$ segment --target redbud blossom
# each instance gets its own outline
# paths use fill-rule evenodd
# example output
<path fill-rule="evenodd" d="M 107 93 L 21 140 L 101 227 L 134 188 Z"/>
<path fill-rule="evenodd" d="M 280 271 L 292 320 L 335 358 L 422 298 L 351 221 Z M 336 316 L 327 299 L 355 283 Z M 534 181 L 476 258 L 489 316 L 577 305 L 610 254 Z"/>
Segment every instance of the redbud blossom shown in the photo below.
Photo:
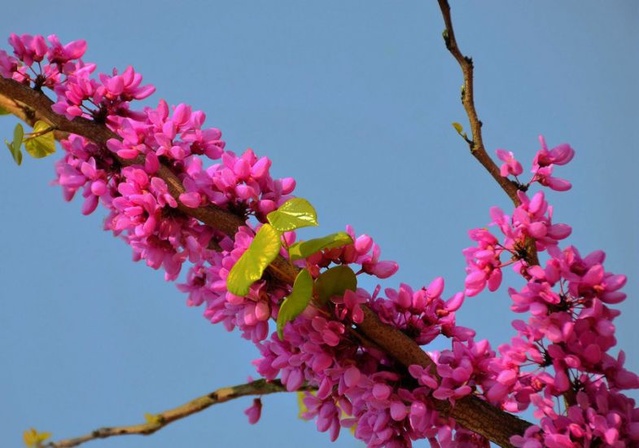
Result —
<path fill-rule="evenodd" d="M 372 294 L 359 285 L 322 305 L 314 304 L 284 326 L 282 340 L 272 328 L 284 298 L 290 294 L 290 285 L 273 282 L 266 277 L 254 283 L 246 296 L 236 296 L 226 289 L 229 272 L 247 249 L 268 214 L 290 198 L 295 188 L 294 178 L 273 179 L 270 173 L 271 161 L 249 149 L 240 154 L 227 150 L 218 128 L 203 128 L 205 115 L 183 104 L 171 107 L 161 99 L 156 107 L 136 108 L 134 103 L 155 91 L 132 67 L 93 77 L 95 65 L 82 60 L 87 44 L 80 40 L 64 45 L 54 36 L 10 35 L 14 56 L 0 49 L 0 75 L 38 89 L 51 89 L 57 97 L 52 110 L 70 120 L 80 116 L 107 127 L 119 137 L 108 140 L 105 149 L 73 133 L 60 142 L 65 154 L 56 165 L 57 180 L 67 201 L 80 192 L 84 198 L 82 213 L 90 214 L 100 205 L 108 211 L 104 226 L 131 246 L 134 258 L 165 272 L 165 279 L 174 281 L 184 267 L 187 279 L 177 287 L 187 294 L 188 306 L 204 306 L 204 317 L 230 331 L 236 329 L 257 346 L 262 356 L 253 363 L 264 379 L 280 379 L 289 392 L 308 386 L 317 390 L 305 396 L 305 418 L 315 418 L 317 427 L 335 441 L 342 427 L 354 428 L 354 435 L 371 447 L 409 448 L 414 440 L 425 439 L 437 447 L 485 447 L 489 442 L 439 414 L 432 406 L 433 398 L 453 403 L 472 394 L 509 412 L 521 412 L 532 406 L 539 423 L 510 439 L 516 447 L 639 446 L 639 412 L 634 401 L 621 392 L 639 386 L 639 377 L 625 368 L 625 353 L 610 354 L 616 344 L 614 319 L 621 313 L 612 307 L 625 299 L 626 276 L 606 271 L 604 253 L 598 250 L 584 257 L 573 246 L 559 247 L 572 231 L 568 225 L 553 223 L 553 210 L 542 191 L 517 194 L 520 204 L 508 215 L 496 206 L 489 211 L 495 233 L 483 228 L 469 231 L 475 246 L 463 250 L 467 266 L 463 290 L 443 299 L 444 280 L 438 277 L 425 287 L 373 287 Z M 475 331 L 457 324 L 455 315 L 467 296 L 500 289 L 505 266 L 511 265 L 523 284 L 508 288 L 512 311 L 523 315 L 512 322 L 513 338 L 495 351 L 486 340 L 475 340 Z M 395 261 L 380 261 L 381 249 L 369 235 L 358 235 L 348 225 L 353 244 L 320 251 L 296 263 L 315 278 L 332 266 L 348 266 L 357 276 L 370 275 L 382 280 L 392 277 L 399 268 Z M 364 320 L 364 305 L 382 321 L 423 346 L 438 338 L 451 348 L 430 352 L 437 373 L 414 364 L 407 369 L 373 344 L 363 342 L 357 326 Z M 571 187 L 568 181 L 553 177 L 553 168 L 569 163 L 575 151 L 566 143 L 549 150 L 540 136 L 541 147 L 533 161 L 531 184 L 563 192 Z M 247 219 L 232 238 L 179 211 L 178 202 L 187 207 L 216 206 Z M 522 167 L 511 151 L 497 150 L 502 176 L 522 174 Z M 180 179 L 185 191 L 176 199 L 158 173 L 161 165 Z M 259 421 L 262 403 L 257 397 L 246 413 L 251 423 Z M 533 266 L 526 252 L 532 243 L 543 264 Z M 296 241 L 295 231 L 282 235 L 288 247 Z M 139 157 L 145 161 L 122 168 L 121 158 L 130 162 Z"/>

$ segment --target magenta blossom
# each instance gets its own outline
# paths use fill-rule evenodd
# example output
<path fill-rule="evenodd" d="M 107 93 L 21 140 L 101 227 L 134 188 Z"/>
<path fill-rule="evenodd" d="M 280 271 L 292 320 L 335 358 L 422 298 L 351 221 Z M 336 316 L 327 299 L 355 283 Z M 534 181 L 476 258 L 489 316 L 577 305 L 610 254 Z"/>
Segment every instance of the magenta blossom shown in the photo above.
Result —
<path fill-rule="evenodd" d="M 510 175 L 519 176 L 523 171 L 522 165 L 516 160 L 512 152 L 501 149 L 497 149 L 496 153 L 499 159 L 506 163 L 501 165 L 500 170 L 500 174 L 502 177 L 506 177 Z"/>
<path fill-rule="evenodd" d="M 550 150 L 548 150 L 544 137 L 539 137 L 541 148 L 537 153 L 533 161 L 533 169 L 532 167 L 533 178 L 531 182 L 538 182 L 542 185 L 557 191 L 565 191 L 571 189 L 571 183 L 563 179 L 557 178 L 552 176 L 553 169 L 555 165 L 563 165 L 569 162 L 574 157 L 574 151 L 568 144 L 562 144 Z"/>

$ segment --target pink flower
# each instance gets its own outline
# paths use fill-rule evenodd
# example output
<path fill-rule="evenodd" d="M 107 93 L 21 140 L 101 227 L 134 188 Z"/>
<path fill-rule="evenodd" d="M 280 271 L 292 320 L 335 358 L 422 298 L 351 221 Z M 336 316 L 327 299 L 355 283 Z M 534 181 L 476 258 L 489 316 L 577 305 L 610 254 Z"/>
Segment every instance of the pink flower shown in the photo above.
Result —
<path fill-rule="evenodd" d="M 497 149 L 496 152 L 499 159 L 506 163 L 501 165 L 500 169 L 500 173 L 502 177 L 507 177 L 508 175 L 512 175 L 517 176 L 523 172 L 522 166 L 515 158 L 512 152 L 503 150 L 501 149 Z"/>
<path fill-rule="evenodd" d="M 347 317 L 351 319 L 353 323 L 361 323 L 364 318 L 363 312 L 361 308 L 361 304 L 367 303 L 370 297 L 366 291 L 360 288 L 355 292 L 347 289 L 342 297 L 335 297 L 331 300 L 337 305 L 336 312 L 341 321 Z"/>
<path fill-rule="evenodd" d="M 485 229 L 474 229 L 469 232 L 470 238 L 478 242 L 478 247 L 467 248 L 463 252 L 466 258 L 467 265 L 466 269 L 467 275 L 465 281 L 465 295 L 469 297 L 478 295 L 487 285 L 490 291 L 494 291 L 498 289 L 502 281 L 502 277 L 500 256 L 503 251 L 496 238 L 490 232 Z"/>
<path fill-rule="evenodd" d="M 0 50 L 0 76 L 7 78 L 12 78 L 14 73 L 18 70 L 18 60 L 8 55 L 5 50 Z"/>
<path fill-rule="evenodd" d="M 44 58 L 48 50 L 46 42 L 43 36 L 39 35 L 32 36 L 24 33 L 21 37 L 13 33 L 9 36 L 9 43 L 13 46 L 16 57 L 22 61 L 25 65 L 30 66 L 35 62 L 41 62 Z"/>
<path fill-rule="evenodd" d="M 73 41 L 63 46 L 56 35 L 51 35 L 46 38 L 51 44 L 47 54 L 47 58 L 50 63 L 65 66 L 70 61 L 80 59 L 85 53 L 87 46 L 86 40 L 79 40 Z M 72 66 L 68 66 L 68 68 L 72 68 Z"/>
<path fill-rule="evenodd" d="M 254 424 L 258 422 L 261 416 L 262 407 L 262 403 L 261 398 L 255 398 L 252 405 L 243 412 L 247 415 L 250 424 Z"/>
<path fill-rule="evenodd" d="M 558 191 L 565 191 L 571 189 L 571 183 L 565 180 L 551 176 L 554 165 L 563 165 L 569 162 L 574 157 L 574 151 L 569 145 L 565 144 L 560 145 L 548 151 L 544 137 L 540 136 L 541 149 L 537 153 L 533 161 L 533 166 L 532 171 L 534 175 L 531 182 L 538 182 L 542 185 L 547 186 L 552 189 Z"/>
<path fill-rule="evenodd" d="M 96 93 L 99 97 L 103 97 L 112 102 L 128 102 L 134 99 L 139 100 L 146 98 L 155 92 L 155 87 L 151 85 L 140 87 L 142 76 L 133 69 L 130 65 L 120 75 L 115 68 L 110 76 L 103 74 L 98 75 L 102 84 L 96 89 Z"/>
<path fill-rule="evenodd" d="M 553 164 L 558 165 L 564 165 L 571 161 L 574 156 L 575 152 L 568 144 L 561 144 L 551 150 L 548 150 L 544 137 L 540 135 L 539 140 L 541 145 L 541 149 L 537 153 L 533 161 L 533 165 L 543 167 Z"/>

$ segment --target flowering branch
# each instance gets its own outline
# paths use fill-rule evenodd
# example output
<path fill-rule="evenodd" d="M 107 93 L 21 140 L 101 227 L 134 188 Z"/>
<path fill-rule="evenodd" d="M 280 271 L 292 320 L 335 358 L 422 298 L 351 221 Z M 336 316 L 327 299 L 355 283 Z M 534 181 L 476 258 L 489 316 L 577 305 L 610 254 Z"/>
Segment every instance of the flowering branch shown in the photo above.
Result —
<path fill-rule="evenodd" d="M 111 138 L 122 139 L 103 125 L 79 116 L 70 120 L 51 111 L 52 101 L 43 93 L 30 88 L 13 80 L 0 77 L 0 106 L 31 124 L 38 120 L 44 120 L 57 130 L 56 138 L 64 138 L 69 134 L 81 135 L 101 146 L 106 146 L 106 142 Z M 487 403 L 473 396 L 469 396 L 457 402 L 454 407 L 444 400 L 433 400 L 433 406 L 444 415 L 449 416 L 467 428 L 490 439 L 502 446 L 510 446 L 507 439 L 514 434 L 521 434 L 530 424 Z M 381 348 L 407 368 L 412 365 L 418 365 L 431 370 L 434 364 L 426 352 L 412 339 L 396 328 L 382 323 L 374 312 L 364 305 L 364 319 L 356 328 L 372 343 Z M 229 236 L 234 236 L 238 227 L 245 223 L 231 212 L 211 205 L 194 209 L 181 205 L 178 209 L 214 228 L 221 230 Z M 292 285 L 299 270 L 280 256 L 268 268 L 269 273 L 278 281 L 285 284 Z M 179 195 L 184 191 L 184 187 L 174 174 L 166 167 L 161 167 L 159 174 L 171 188 L 171 194 L 180 204 Z M 118 158 L 122 165 L 145 164 L 137 159 L 130 160 Z"/>
<path fill-rule="evenodd" d="M 474 101 L 474 68 L 472 58 L 463 55 L 457 43 L 453 26 L 450 10 L 450 6 L 447 0 L 438 0 L 444 21 L 445 25 L 445 30 L 443 34 L 444 40 L 446 47 L 458 63 L 462 71 L 464 83 L 462 89 L 461 101 L 467 114 L 469 120 L 471 131 L 471 137 L 468 142 L 472 154 L 483 166 L 508 195 L 516 206 L 520 204 L 517 194 L 518 189 L 516 183 L 506 178 L 501 176 L 499 168 L 489 156 L 484 146 L 482 135 L 482 123 L 479 118 L 476 109 Z"/>
<path fill-rule="evenodd" d="M 287 391 L 279 380 L 271 381 L 260 379 L 249 383 L 221 388 L 205 395 L 194 399 L 180 406 L 155 414 L 145 414 L 146 422 L 134 425 L 97 428 L 86 435 L 44 444 L 41 448 L 71 448 L 92 440 L 103 439 L 116 436 L 133 435 L 150 435 L 162 429 L 171 423 L 207 409 L 208 407 L 246 396 L 258 396 Z M 304 386 L 301 390 L 310 390 Z"/>
<path fill-rule="evenodd" d="M 294 178 L 272 179 L 269 159 L 248 150 L 240 156 L 226 150 L 219 129 L 202 127 L 206 116 L 184 104 L 171 107 L 162 99 L 156 108 L 132 109 L 130 103 L 150 96 L 154 86 L 139 86 L 143 78 L 132 69 L 91 77 L 96 65 L 82 61 L 87 43 L 77 40 L 64 46 L 53 36 L 10 35 L 16 58 L 0 49 L 0 97 L 0 105 L 43 130 L 54 129 L 66 154 L 56 165 L 57 181 L 68 201 L 81 191 L 84 215 L 92 213 L 101 203 L 109 212 L 104 226 L 132 246 L 135 261 L 144 260 L 153 269 L 164 269 L 167 282 L 177 280 L 184 265 L 188 267 L 185 283 L 178 285 L 190 306 L 205 305 L 204 317 L 231 330 L 236 328 L 260 350 L 261 357 L 253 363 L 266 381 L 280 380 L 289 392 L 310 386 L 318 390 L 304 397 L 304 418 L 315 418 L 319 431 L 329 431 L 333 441 L 346 426 L 370 446 L 409 447 L 412 440 L 429 439 L 433 445 L 485 447 L 490 440 L 502 446 L 570 446 L 605 440 L 609 445 L 639 440 L 634 402 L 620 392 L 639 385 L 639 376 L 625 370 L 623 351 L 614 359 L 608 352 L 615 344 L 613 320 L 619 312 L 607 306 L 624 300 L 625 276 L 605 272 L 601 250 L 582 258 L 574 247 L 559 249 L 559 242 L 571 235 L 570 225 L 552 223 L 553 210 L 540 190 L 529 198 L 525 191 L 534 183 L 562 192 L 572 187 L 568 181 L 552 177 L 553 167 L 570 162 L 575 151 L 566 143 L 549 150 L 542 137 L 528 184 L 518 182 L 523 168 L 510 151 L 498 150 L 497 155 L 504 163 L 499 169 L 486 153 L 472 95 L 472 62 L 457 49 L 447 2 L 440 2 L 447 29 L 444 35 L 448 48 L 460 63 L 465 80 L 463 99 L 473 132 L 470 149 L 516 203 L 511 217 L 495 206 L 490 211 L 492 222 L 503 234 L 499 239 L 486 228 L 471 230 L 470 236 L 477 244 L 464 250 L 467 262 L 465 290 L 443 300 L 444 280 L 440 277 L 416 291 L 404 283 L 397 289 L 377 287 L 372 293 L 358 286 L 358 274 L 387 279 L 398 270 L 397 262 L 380 260 L 380 248 L 368 235 L 357 236 L 350 226 L 340 235 L 298 242 L 294 230 L 317 222 L 314 209 L 306 200 L 292 197 Z M 528 321 L 514 320 L 515 338 L 499 347 L 499 357 L 486 340 L 475 340 L 474 330 L 456 325 L 455 314 L 467 297 L 499 289 L 505 266 L 511 266 L 527 283 L 520 291 L 509 287 L 513 312 L 530 314 Z M 23 127 L 17 124 L 9 149 L 18 164 L 22 157 Z M 449 338 L 452 348 L 427 354 L 421 348 L 440 336 Z M 533 405 L 541 424 L 533 426 L 508 412 L 521 412 Z M 551 256 L 545 268 L 539 265 L 536 250 Z M 568 409 L 555 409 L 554 399 L 566 396 Z M 55 104 L 43 93 L 44 86 L 58 94 Z M 269 320 L 277 321 L 277 331 L 271 333 Z"/>
<path fill-rule="evenodd" d="M 483 123 L 479 119 L 474 100 L 474 65 L 471 57 L 463 55 L 456 41 L 448 0 L 438 0 L 445 25 L 443 36 L 446 47 L 458 63 L 462 71 L 464 83 L 462 88 L 461 101 L 468 117 L 471 130 L 471 139 L 465 138 L 473 155 L 507 194 L 515 206 L 519 206 L 521 201 L 517 193 L 522 187 L 518 183 L 502 175 L 499 168 L 488 154 L 483 143 L 482 130 Z M 526 258 L 531 265 L 538 265 L 539 262 L 533 239 L 528 239 L 525 244 Z"/>
<path fill-rule="evenodd" d="M 517 196 L 517 185 L 513 182 L 502 176 L 499 172 L 499 167 L 495 164 L 486 151 L 481 131 L 482 123 L 479 119 L 475 105 L 475 94 L 473 72 L 474 71 L 472 58 L 464 55 L 459 48 L 453 27 L 453 22 L 450 13 L 450 6 L 447 0 L 438 0 L 446 28 L 443 34 L 446 47 L 458 63 L 464 77 L 464 84 L 462 89 L 461 101 L 468 116 L 472 138 L 468 139 L 468 144 L 471 153 L 505 191 L 516 206 L 520 204 L 519 198 Z"/>
<path fill-rule="evenodd" d="M 42 92 L 28 87 L 11 79 L 0 77 L 0 106 L 32 125 L 38 120 L 44 121 L 51 125 L 57 132 L 56 139 L 61 140 L 71 134 L 83 136 L 106 150 L 108 139 L 122 139 L 118 135 L 110 130 L 104 125 L 82 117 L 76 117 L 70 120 L 52 111 L 53 101 Z M 236 215 L 212 204 L 205 207 L 191 208 L 184 206 L 179 199 L 179 195 L 185 191 L 183 185 L 167 166 L 160 165 L 159 176 L 166 182 L 171 194 L 178 202 L 178 209 L 221 231 L 232 238 L 240 226 L 244 225 L 244 221 Z M 144 156 L 139 156 L 132 159 L 127 159 L 114 155 L 123 166 L 144 164 Z"/>

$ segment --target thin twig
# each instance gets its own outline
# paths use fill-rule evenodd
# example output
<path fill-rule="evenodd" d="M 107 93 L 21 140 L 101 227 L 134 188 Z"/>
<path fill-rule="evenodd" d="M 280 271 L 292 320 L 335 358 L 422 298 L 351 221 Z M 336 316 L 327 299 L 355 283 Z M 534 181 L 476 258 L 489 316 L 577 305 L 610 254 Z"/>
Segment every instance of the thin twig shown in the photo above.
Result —
<path fill-rule="evenodd" d="M 499 167 L 488 154 L 483 143 L 482 130 L 482 123 L 478 116 L 474 99 L 474 67 L 472 58 L 463 54 L 460 49 L 456 39 L 451 16 L 450 6 L 447 0 L 438 0 L 445 25 L 445 30 L 443 34 L 445 44 L 447 49 L 458 63 L 461 69 L 464 82 L 462 90 L 461 102 L 466 112 L 469 121 L 471 132 L 471 139 L 465 138 L 469 145 L 472 154 L 500 186 L 515 205 L 518 206 L 522 203 L 517 195 L 519 189 L 518 184 L 501 175 Z M 535 244 L 533 238 L 527 238 L 525 245 L 525 260 L 530 265 L 540 265 Z"/>
<path fill-rule="evenodd" d="M 110 427 L 102 427 L 82 436 L 72 438 L 44 444 L 42 448 L 69 448 L 78 446 L 89 441 L 117 436 L 132 435 L 150 435 L 164 428 L 171 423 L 202 411 L 211 406 L 246 396 L 258 396 L 287 391 L 279 380 L 271 381 L 260 379 L 250 383 L 221 388 L 208 394 L 194 399 L 178 407 L 155 414 L 146 416 L 147 422 L 133 425 Z M 304 388 L 300 390 L 310 390 Z"/>
<path fill-rule="evenodd" d="M 471 138 L 467 140 L 472 154 L 486 169 L 508 195 L 517 207 L 520 203 L 519 199 L 517 196 L 517 184 L 501 176 L 499 168 L 487 153 L 483 143 L 482 132 L 482 123 L 479 118 L 474 102 L 474 68 L 472 58 L 464 55 L 459 48 L 455 35 L 450 12 L 450 7 L 447 0 L 438 0 L 444 21 L 445 25 L 445 30 L 443 34 L 446 47 L 459 64 L 462 72 L 464 81 L 461 100 L 469 121 L 471 132 Z"/>

